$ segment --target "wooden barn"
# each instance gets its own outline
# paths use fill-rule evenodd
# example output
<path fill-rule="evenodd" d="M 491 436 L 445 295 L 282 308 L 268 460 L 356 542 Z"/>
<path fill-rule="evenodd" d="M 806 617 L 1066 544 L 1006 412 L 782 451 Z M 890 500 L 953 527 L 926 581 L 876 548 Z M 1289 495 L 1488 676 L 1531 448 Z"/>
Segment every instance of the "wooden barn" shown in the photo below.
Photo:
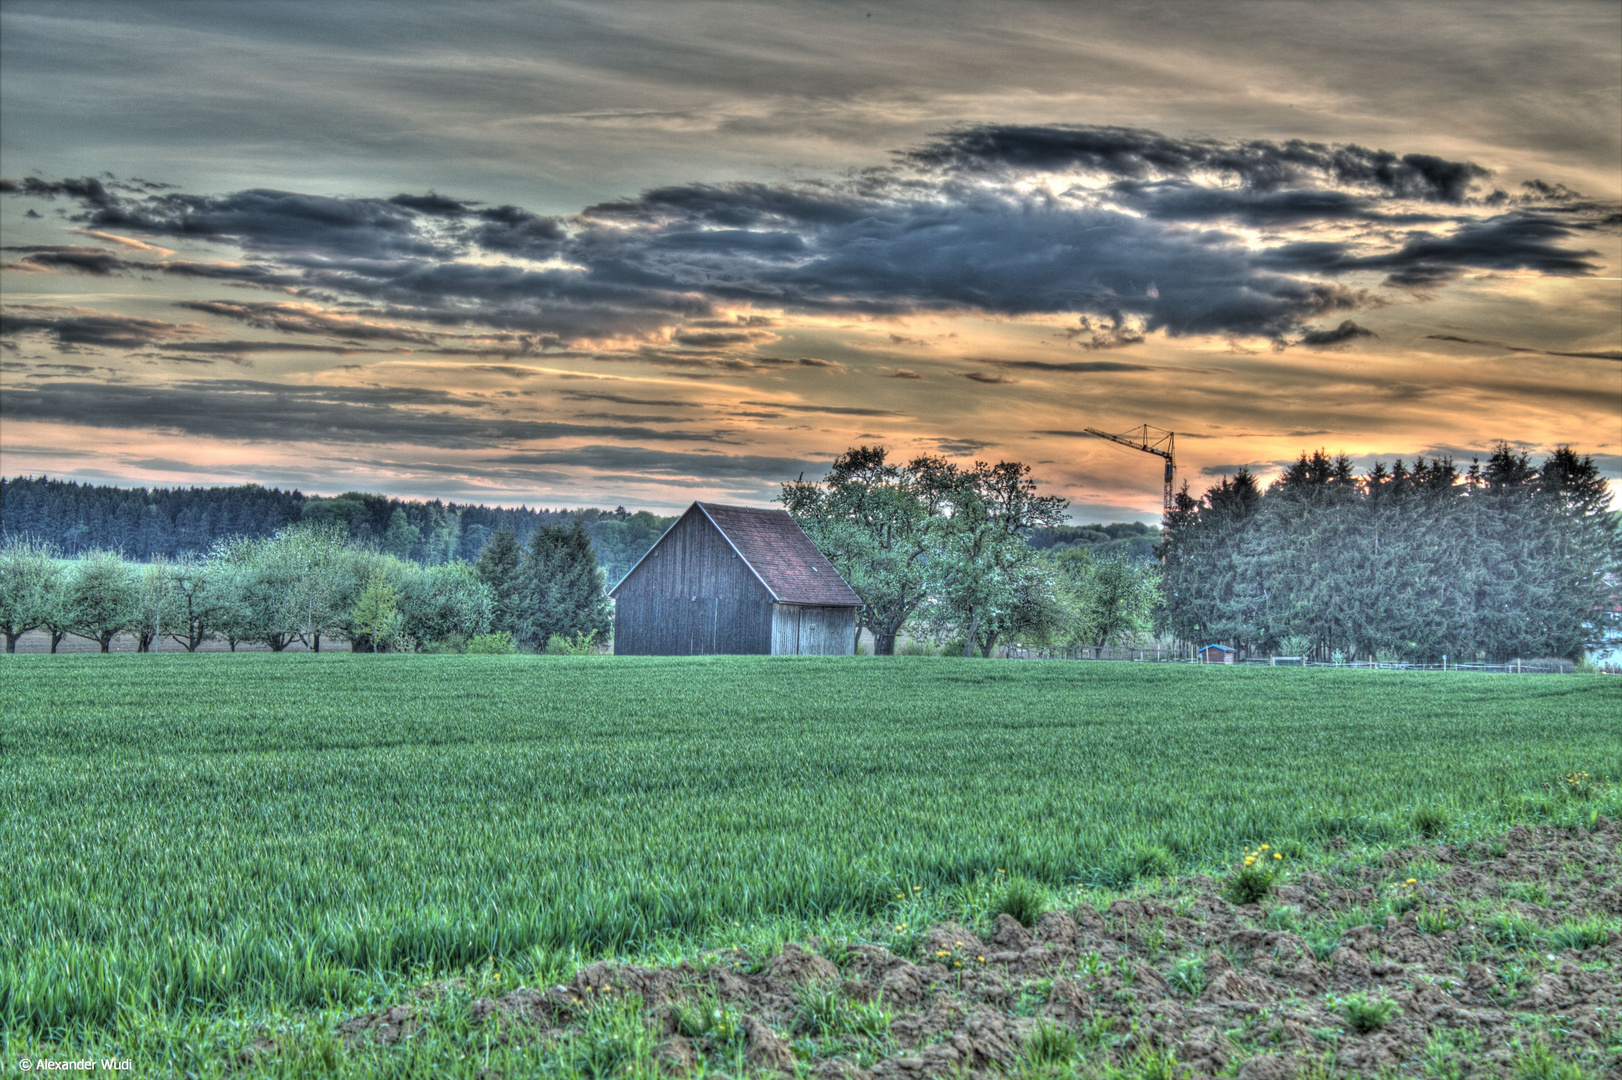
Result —
<path fill-rule="evenodd" d="M 786 511 L 694 503 L 609 593 L 615 600 L 614 652 L 621 655 L 764 654 L 777 655 L 852 655 L 857 617 L 862 601 Z"/>

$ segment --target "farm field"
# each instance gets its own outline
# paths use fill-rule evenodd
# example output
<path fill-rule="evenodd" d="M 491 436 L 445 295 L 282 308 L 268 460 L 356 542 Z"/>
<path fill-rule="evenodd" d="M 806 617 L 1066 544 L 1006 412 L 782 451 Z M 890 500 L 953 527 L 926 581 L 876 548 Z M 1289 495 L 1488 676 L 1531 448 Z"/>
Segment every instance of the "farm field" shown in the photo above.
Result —
<path fill-rule="evenodd" d="M 224 1050 L 303 1023 L 326 1057 L 296 1065 L 318 1072 L 347 1057 L 334 1025 L 439 979 L 496 988 L 569 979 L 585 962 L 609 956 L 671 959 L 738 945 L 758 952 L 833 931 L 898 952 L 918 949 L 922 927 L 949 918 L 988 920 L 992 893 L 1016 877 L 1054 902 L 1118 896 L 1155 878 L 1225 873 L 1248 848 L 1266 842 L 1292 873 L 1413 843 L 1491 838 L 1518 822 L 1594 825 L 1620 808 L 1622 683 L 1604 677 L 1522 677 L 950 660 L 410 656 L 337 654 L 4 657 L 0 775 L 0 1052 L 55 1046 L 132 1055 L 159 1073 L 293 1067 L 274 1052 L 238 1060 Z M 392 1058 L 365 1059 L 365 1069 L 409 1068 Z"/>

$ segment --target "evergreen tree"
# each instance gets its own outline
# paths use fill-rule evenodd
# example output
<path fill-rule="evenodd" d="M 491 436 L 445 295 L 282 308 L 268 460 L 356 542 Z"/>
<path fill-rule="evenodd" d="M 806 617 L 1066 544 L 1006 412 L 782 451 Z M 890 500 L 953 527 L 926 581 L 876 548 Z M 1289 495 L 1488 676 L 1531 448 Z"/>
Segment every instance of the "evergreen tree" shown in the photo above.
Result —
<path fill-rule="evenodd" d="M 479 552 L 475 567 L 478 578 L 493 591 L 495 597 L 491 617 L 491 631 L 505 632 L 517 639 L 520 596 L 520 581 L 518 573 L 523 554 L 511 525 L 502 525 Z"/>
<path fill-rule="evenodd" d="M 516 575 L 518 582 L 515 639 L 537 649 L 545 646 L 554 635 L 574 639 L 589 636 L 600 640 L 608 635 L 612 624 L 610 607 L 604 591 L 604 580 L 587 534 L 579 520 L 564 526 L 542 526 L 535 531 Z"/>
<path fill-rule="evenodd" d="M 1503 444 L 1464 473 L 1448 458 L 1375 466 L 1360 479 L 1344 456 L 1304 455 L 1262 494 L 1225 480 L 1197 500 L 1182 492 L 1163 531 L 1165 626 L 1180 636 L 1274 649 L 1287 639 L 1323 653 L 1415 659 L 1560 656 L 1575 658 L 1603 635 L 1609 592 L 1607 577 L 1619 568 L 1617 516 L 1609 510 L 1609 487 L 1592 462 L 1562 446 L 1540 466 Z"/>
<path fill-rule="evenodd" d="M 403 507 L 395 507 L 392 512 L 384 535 L 383 550 L 402 560 L 410 558 L 421 537 L 421 529 L 410 522 Z"/>

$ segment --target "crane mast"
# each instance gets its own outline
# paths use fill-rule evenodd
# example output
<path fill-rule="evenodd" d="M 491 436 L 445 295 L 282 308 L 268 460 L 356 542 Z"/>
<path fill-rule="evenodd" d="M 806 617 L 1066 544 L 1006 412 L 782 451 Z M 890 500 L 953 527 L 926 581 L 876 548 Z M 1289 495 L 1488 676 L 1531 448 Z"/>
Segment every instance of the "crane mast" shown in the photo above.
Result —
<path fill-rule="evenodd" d="M 1164 472 L 1163 513 L 1168 519 L 1174 507 L 1174 432 L 1143 425 L 1120 434 L 1109 433 L 1092 427 L 1083 428 L 1090 434 L 1141 451 L 1161 456 L 1165 461 Z"/>

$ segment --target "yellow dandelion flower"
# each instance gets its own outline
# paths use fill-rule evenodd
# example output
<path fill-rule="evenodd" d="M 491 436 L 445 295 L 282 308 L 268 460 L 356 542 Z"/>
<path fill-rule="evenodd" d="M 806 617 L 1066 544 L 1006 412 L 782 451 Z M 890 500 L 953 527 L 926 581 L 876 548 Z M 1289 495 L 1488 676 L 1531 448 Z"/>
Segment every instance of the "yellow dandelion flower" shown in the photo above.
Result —
<path fill-rule="evenodd" d="M 979 963 L 985 963 L 986 961 L 984 956 L 978 956 L 977 959 Z"/>
<path fill-rule="evenodd" d="M 917 886 L 913 886 L 913 891 L 916 892 L 921 891 L 921 887 Z"/>
<path fill-rule="evenodd" d="M 1408 878 L 1406 884 L 1412 885 L 1416 883 L 1416 879 L 1412 878 Z"/>
<path fill-rule="evenodd" d="M 1272 854 L 1275 859 L 1282 859 L 1282 855 L 1276 852 Z"/>
<path fill-rule="evenodd" d="M 1264 851 L 1269 850 L 1269 846 L 1265 844 L 1261 844 L 1259 850 Z"/>

